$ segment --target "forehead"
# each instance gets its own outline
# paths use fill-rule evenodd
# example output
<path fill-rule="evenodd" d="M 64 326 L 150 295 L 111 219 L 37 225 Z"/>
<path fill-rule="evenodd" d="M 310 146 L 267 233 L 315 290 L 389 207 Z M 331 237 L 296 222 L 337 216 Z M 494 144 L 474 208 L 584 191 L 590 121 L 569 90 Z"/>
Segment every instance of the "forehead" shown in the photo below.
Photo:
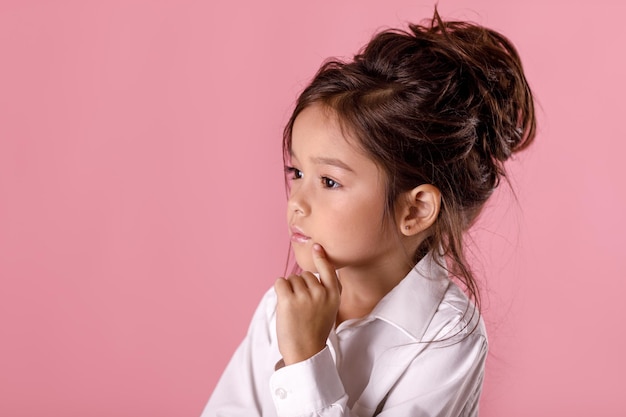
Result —
<path fill-rule="evenodd" d="M 348 160 L 359 159 L 366 159 L 373 162 L 361 147 L 359 141 L 341 124 L 332 108 L 318 104 L 314 104 L 302 110 L 295 120 L 292 131 L 291 144 L 289 151 L 290 155 L 297 158 L 303 157 L 302 153 L 307 153 L 309 157 L 321 159 L 332 157 L 336 158 L 341 157 Z"/>

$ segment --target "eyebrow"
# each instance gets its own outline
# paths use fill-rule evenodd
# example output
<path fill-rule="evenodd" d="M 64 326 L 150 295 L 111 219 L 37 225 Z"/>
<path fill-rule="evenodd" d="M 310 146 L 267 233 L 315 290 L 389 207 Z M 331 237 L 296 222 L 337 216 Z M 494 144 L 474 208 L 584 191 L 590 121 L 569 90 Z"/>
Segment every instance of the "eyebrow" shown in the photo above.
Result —
<path fill-rule="evenodd" d="M 355 171 L 342 161 L 338 159 L 334 158 L 322 157 L 312 157 L 311 160 L 313 163 L 320 164 L 330 165 L 338 167 L 351 172 Z"/>
<path fill-rule="evenodd" d="M 311 157 L 310 159 L 313 163 L 318 164 L 323 164 L 328 165 L 335 166 L 340 168 L 354 173 L 355 171 L 345 163 L 339 159 L 335 158 L 325 157 Z M 298 159 L 294 152 L 290 149 L 289 155 L 293 158 Z"/>

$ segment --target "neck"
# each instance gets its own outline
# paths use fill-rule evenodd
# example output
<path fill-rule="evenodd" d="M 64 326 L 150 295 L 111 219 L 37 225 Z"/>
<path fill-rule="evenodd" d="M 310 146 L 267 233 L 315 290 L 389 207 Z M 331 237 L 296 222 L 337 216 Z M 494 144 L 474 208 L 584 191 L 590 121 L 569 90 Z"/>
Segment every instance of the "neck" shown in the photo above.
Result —
<path fill-rule="evenodd" d="M 381 299 L 399 283 L 408 273 L 412 267 L 405 257 L 401 259 L 390 259 L 383 263 L 375 266 L 360 267 L 346 267 L 339 270 L 338 275 L 342 286 L 341 301 L 337 317 L 336 326 L 346 320 L 364 317 L 371 312 Z"/>

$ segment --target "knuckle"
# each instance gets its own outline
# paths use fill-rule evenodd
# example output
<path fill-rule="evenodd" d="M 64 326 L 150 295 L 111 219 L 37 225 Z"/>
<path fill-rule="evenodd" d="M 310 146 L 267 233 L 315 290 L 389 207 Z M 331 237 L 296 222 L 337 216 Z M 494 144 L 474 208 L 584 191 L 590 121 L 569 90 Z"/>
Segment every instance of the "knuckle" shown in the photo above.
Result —
<path fill-rule="evenodd" d="M 274 284 L 274 288 L 278 294 L 279 291 L 280 292 L 282 292 L 287 284 L 284 279 L 280 278 L 276 280 Z"/>
<path fill-rule="evenodd" d="M 290 282 L 296 283 L 301 282 L 302 279 L 301 276 L 295 275 L 290 275 L 289 278 Z"/>

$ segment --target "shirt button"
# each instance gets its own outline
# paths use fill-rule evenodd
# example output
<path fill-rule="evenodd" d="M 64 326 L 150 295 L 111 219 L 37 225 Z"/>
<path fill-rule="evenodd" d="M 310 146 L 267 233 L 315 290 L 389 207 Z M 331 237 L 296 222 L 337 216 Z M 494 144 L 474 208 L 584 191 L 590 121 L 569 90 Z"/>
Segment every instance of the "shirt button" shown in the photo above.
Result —
<path fill-rule="evenodd" d="M 284 399 L 287 397 L 287 393 L 285 389 L 281 388 L 277 388 L 275 391 L 275 396 L 282 400 L 283 399 Z"/>

